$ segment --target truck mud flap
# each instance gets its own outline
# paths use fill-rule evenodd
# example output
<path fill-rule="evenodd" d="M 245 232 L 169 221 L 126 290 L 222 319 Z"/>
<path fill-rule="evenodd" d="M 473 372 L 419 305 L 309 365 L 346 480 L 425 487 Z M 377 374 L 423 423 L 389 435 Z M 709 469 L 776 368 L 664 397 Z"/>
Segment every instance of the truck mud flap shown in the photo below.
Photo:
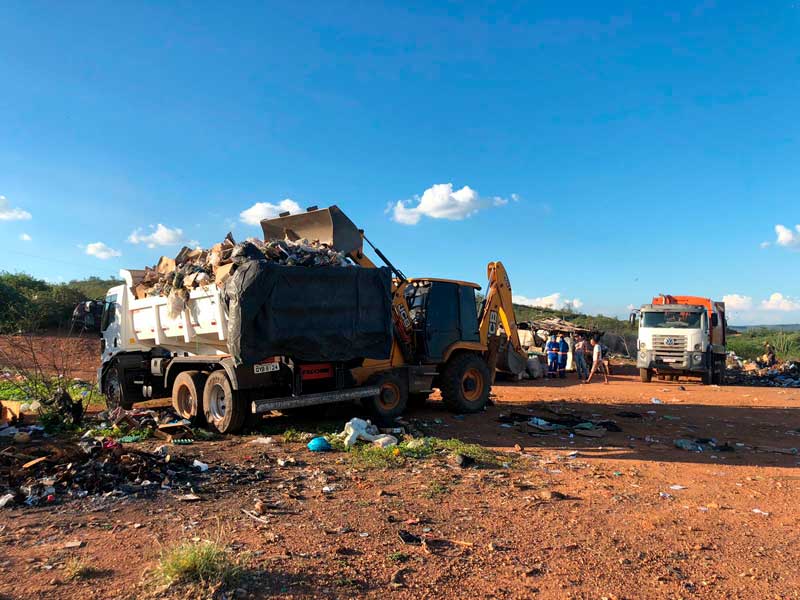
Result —
<path fill-rule="evenodd" d="M 279 410 L 342 402 L 358 399 L 377 396 L 381 389 L 377 386 L 368 386 L 313 394 L 256 400 L 251 403 L 251 409 L 254 414 L 259 414 L 274 410 Z"/>

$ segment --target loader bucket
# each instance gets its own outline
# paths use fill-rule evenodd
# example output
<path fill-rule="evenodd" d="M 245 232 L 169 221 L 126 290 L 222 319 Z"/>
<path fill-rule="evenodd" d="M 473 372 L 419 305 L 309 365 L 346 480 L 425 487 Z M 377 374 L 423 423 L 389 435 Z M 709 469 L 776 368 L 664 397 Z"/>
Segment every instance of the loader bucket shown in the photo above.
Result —
<path fill-rule="evenodd" d="M 511 344 L 506 344 L 500 348 L 498 353 L 497 368 L 502 371 L 515 375 L 519 375 L 525 371 L 527 366 L 527 358 L 515 351 Z"/>
<path fill-rule="evenodd" d="M 338 251 L 347 254 L 360 254 L 363 247 L 362 233 L 356 226 L 337 206 L 333 205 L 328 208 L 314 210 L 304 213 L 262 220 L 261 224 L 265 241 L 282 240 L 286 238 L 291 240 L 306 239 L 326 244 Z"/>

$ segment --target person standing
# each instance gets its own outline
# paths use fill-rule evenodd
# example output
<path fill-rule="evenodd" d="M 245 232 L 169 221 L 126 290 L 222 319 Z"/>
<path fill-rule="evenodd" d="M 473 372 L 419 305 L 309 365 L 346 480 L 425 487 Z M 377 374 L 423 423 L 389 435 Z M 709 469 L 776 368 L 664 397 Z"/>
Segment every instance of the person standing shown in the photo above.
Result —
<path fill-rule="evenodd" d="M 563 334 L 559 334 L 558 339 L 559 348 L 558 357 L 558 374 L 559 378 L 564 379 L 566 376 L 566 368 L 569 352 L 569 345 Z"/>
<path fill-rule="evenodd" d="M 555 335 L 551 335 L 546 345 L 546 351 L 548 363 L 547 376 L 549 378 L 554 378 L 556 375 L 558 367 L 559 347 Z"/>
<path fill-rule="evenodd" d="M 595 372 L 599 369 L 603 374 L 606 385 L 609 383 L 608 375 L 603 356 L 602 347 L 598 339 L 593 337 L 590 343 L 593 350 L 593 361 L 590 373 L 586 380 L 586 384 L 590 382 Z"/>
<path fill-rule="evenodd" d="M 574 361 L 577 374 L 579 380 L 582 381 L 588 376 L 588 368 L 586 362 L 585 355 L 587 343 L 584 337 L 579 334 L 576 338 L 576 342 L 574 350 Z"/>

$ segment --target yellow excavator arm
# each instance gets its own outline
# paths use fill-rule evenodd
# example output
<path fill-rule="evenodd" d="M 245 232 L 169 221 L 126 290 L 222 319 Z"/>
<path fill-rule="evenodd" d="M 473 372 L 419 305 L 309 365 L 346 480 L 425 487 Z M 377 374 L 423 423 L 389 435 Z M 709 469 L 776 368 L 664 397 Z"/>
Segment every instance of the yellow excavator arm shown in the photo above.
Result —
<path fill-rule="evenodd" d="M 489 263 L 487 267 L 488 287 L 486 296 L 480 316 L 479 328 L 481 343 L 488 345 L 491 337 L 499 334 L 498 330 L 501 325 L 507 337 L 507 346 L 498 358 L 498 367 L 503 370 L 514 374 L 518 374 L 525 370 L 526 358 L 521 345 L 513 305 L 511 284 L 502 262 L 497 261 Z"/>

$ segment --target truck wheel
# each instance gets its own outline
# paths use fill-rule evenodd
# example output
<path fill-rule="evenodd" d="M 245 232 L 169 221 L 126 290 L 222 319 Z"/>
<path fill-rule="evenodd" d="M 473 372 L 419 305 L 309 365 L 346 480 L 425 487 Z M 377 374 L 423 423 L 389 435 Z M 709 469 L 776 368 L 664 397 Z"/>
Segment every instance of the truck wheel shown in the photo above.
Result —
<path fill-rule="evenodd" d="M 367 385 L 376 385 L 380 387 L 380 395 L 367 399 L 366 404 L 378 421 L 391 421 L 402 414 L 407 407 L 409 394 L 407 388 L 407 382 L 401 377 L 393 373 L 383 373 L 374 377 Z"/>
<path fill-rule="evenodd" d="M 178 374 L 172 386 L 172 405 L 174 409 L 182 418 L 190 420 L 193 426 L 202 425 L 204 416 L 202 401 L 206 379 L 206 375 L 198 371 L 185 371 Z"/>
<path fill-rule="evenodd" d="M 703 385 L 712 385 L 715 381 L 716 376 L 715 374 L 715 370 L 713 366 L 709 366 L 709 368 L 703 373 L 702 377 L 702 381 Z"/>
<path fill-rule="evenodd" d="M 642 382 L 647 383 L 651 382 L 653 374 L 652 370 L 644 368 L 639 368 L 640 378 Z"/>
<path fill-rule="evenodd" d="M 247 415 L 247 407 L 245 401 L 234 391 L 224 370 L 215 370 L 208 376 L 203 391 L 203 410 L 206 421 L 211 427 L 224 434 L 235 433 L 241 430 Z"/>
<path fill-rule="evenodd" d="M 460 354 L 450 360 L 445 367 L 441 377 L 440 387 L 443 400 L 448 409 L 457 413 L 473 413 L 482 410 L 488 402 L 491 385 L 491 377 L 488 366 L 484 360 L 475 354 Z"/>
<path fill-rule="evenodd" d="M 120 407 L 126 410 L 130 410 L 133 405 L 133 401 L 128 398 L 125 391 L 119 368 L 116 365 L 109 368 L 104 379 L 103 394 L 105 395 L 107 407 L 110 410 Z"/>

